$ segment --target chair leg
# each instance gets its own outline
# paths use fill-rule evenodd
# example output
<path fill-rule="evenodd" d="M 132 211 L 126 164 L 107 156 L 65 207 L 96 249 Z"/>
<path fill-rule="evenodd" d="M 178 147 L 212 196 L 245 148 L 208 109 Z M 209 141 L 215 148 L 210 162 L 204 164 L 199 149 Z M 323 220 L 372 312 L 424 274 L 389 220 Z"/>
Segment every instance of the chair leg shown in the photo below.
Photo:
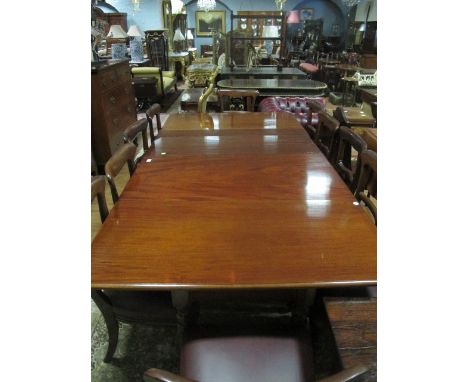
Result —
<path fill-rule="evenodd" d="M 118 342 L 119 328 L 117 319 L 116 319 L 111 306 L 106 297 L 100 290 L 96 290 L 92 289 L 91 293 L 93 301 L 94 301 L 101 312 L 105 321 L 108 333 L 108 348 L 103 361 L 107 363 L 111 361 L 116 350 Z"/>

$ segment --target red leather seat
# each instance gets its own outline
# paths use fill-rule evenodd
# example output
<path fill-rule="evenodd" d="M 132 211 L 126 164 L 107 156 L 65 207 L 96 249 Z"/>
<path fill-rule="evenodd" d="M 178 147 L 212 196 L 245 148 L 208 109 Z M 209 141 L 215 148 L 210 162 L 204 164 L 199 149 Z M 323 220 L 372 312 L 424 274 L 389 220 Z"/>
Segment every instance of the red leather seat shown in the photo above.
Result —
<path fill-rule="evenodd" d="M 307 126 L 307 118 L 309 109 L 307 102 L 312 100 L 324 106 L 325 106 L 325 99 L 321 97 L 268 97 L 259 102 L 258 111 L 268 112 L 279 111 L 287 111 L 295 114 L 298 121 L 305 127 Z M 318 125 L 318 113 L 312 113 L 312 118 L 311 125 Z"/>
<path fill-rule="evenodd" d="M 308 74 L 313 74 L 318 72 L 319 71 L 319 67 L 316 65 L 310 63 L 304 62 L 299 65 L 299 68 L 303 71 Z"/>
<path fill-rule="evenodd" d="M 268 381 L 285 381 L 292 382 L 313 381 L 313 376 L 312 372 L 313 368 L 312 349 L 307 337 L 291 336 L 270 336 L 234 335 L 230 336 L 211 337 L 192 340 L 184 344 L 181 355 L 180 370 L 181 375 L 186 376 L 197 381 L 209 382 Z"/>

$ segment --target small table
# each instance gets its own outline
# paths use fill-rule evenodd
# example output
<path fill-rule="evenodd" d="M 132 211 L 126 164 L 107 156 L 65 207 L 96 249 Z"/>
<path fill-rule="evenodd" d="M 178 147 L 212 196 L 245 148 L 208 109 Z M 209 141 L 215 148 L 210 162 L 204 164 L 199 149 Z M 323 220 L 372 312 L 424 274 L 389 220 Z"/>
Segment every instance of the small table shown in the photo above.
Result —
<path fill-rule="evenodd" d="M 184 51 L 182 52 L 169 52 L 168 56 L 169 62 L 171 66 L 176 72 L 178 79 L 184 79 L 186 65 L 190 64 L 189 63 L 189 53 L 188 51 Z M 176 65 L 176 62 L 178 62 L 182 65 L 179 71 Z"/>
<path fill-rule="evenodd" d="M 225 79 L 217 82 L 217 86 L 221 88 L 248 89 L 259 89 L 260 97 L 273 96 L 323 96 L 328 86 L 324 83 L 319 81 L 310 80 L 275 79 Z"/>
<path fill-rule="evenodd" d="M 214 74 L 217 69 L 217 65 L 208 63 L 195 63 L 197 64 L 192 64 L 187 68 L 186 73 L 186 80 L 187 86 L 191 88 L 194 87 L 203 87 L 207 86 L 210 77 Z"/>
<path fill-rule="evenodd" d="M 277 66 L 268 66 L 264 67 L 252 67 L 248 71 L 246 67 L 235 67 L 232 71 L 230 67 L 223 67 L 220 72 L 218 78 L 219 80 L 232 79 L 306 79 L 307 77 L 306 73 L 297 68 L 289 68 L 291 67 L 284 68 L 280 71 L 277 70 Z"/>

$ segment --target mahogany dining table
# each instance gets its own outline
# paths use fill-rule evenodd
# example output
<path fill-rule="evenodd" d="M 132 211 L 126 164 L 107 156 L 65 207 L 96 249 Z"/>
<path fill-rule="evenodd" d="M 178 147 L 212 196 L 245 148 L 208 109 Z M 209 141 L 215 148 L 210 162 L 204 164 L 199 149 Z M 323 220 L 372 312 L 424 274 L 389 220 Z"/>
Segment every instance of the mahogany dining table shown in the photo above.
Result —
<path fill-rule="evenodd" d="M 91 288 L 185 291 L 215 289 L 310 288 L 323 287 L 376 285 L 376 227 L 330 164 L 291 113 L 227 112 L 216 114 L 182 113 L 169 116 L 154 145 L 145 155 L 92 243 Z"/>

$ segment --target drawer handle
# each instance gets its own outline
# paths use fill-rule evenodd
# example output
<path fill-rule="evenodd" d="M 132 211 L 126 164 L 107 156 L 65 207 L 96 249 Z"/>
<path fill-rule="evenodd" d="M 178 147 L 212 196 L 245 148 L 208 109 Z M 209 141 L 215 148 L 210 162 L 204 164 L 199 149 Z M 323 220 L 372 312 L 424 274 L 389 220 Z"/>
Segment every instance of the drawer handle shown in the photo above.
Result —
<path fill-rule="evenodd" d="M 112 96 L 109 98 L 109 101 L 113 104 L 117 103 L 116 102 L 116 98 Z"/>
<path fill-rule="evenodd" d="M 101 83 L 105 88 L 107 85 L 107 81 L 104 79 L 102 79 Z"/>
<path fill-rule="evenodd" d="M 117 125 L 119 120 L 117 119 L 119 118 L 114 118 L 112 121 L 114 125 Z"/>
<path fill-rule="evenodd" d="M 128 105 L 127 110 L 130 114 L 132 112 L 132 108 L 129 106 Z"/>

